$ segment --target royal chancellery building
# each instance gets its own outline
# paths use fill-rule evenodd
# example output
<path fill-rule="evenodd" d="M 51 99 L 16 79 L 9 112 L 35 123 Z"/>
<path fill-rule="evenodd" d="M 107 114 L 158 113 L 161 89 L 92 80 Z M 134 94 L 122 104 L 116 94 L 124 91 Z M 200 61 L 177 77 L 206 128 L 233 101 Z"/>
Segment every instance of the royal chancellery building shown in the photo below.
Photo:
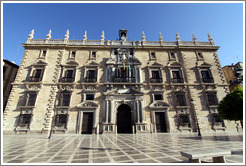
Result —
<path fill-rule="evenodd" d="M 51 30 L 45 39 L 33 39 L 34 30 L 32 30 L 24 46 L 25 50 L 3 117 L 3 133 L 47 133 L 51 132 L 56 133 L 99 134 L 112 133 L 154 133 L 165 132 L 169 133 L 186 132 L 197 132 L 199 127 L 201 132 L 237 132 L 240 128 L 239 123 L 232 121 L 224 121 L 219 118 L 217 111 L 218 103 L 229 91 L 217 54 L 219 47 L 215 45 L 212 37 L 208 33 L 208 42 L 199 42 L 193 33 L 193 41 L 182 41 L 178 33 L 176 35 L 176 41 L 164 41 L 161 33 L 158 41 L 147 41 L 143 32 L 141 41 L 128 41 L 127 36 L 127 30 L 121 29 L 119 33 L 119 40 L 106 40 L 103 31 L 100 40 L 88 40 L 86 31 L 82 40 L 69 40 L 69 31 L 66 32 L 64 39 L 51 39 Z"/>

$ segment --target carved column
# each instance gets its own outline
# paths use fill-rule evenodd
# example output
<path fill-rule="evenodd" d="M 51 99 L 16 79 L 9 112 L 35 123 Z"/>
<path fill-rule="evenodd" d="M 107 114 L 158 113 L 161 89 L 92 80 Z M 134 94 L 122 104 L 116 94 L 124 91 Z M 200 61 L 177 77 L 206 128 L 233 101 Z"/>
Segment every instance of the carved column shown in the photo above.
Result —
<path fill-rule="evenodd" d="M 143 105 L 143 99 L 140 99 L 139 103 L 140 101 L 139 105 L 140 103 L 140 109 L 141 115 L 140 113 L 141 117 L 140 121 L 142 124 L 145 119 L 145 112 L 143 108 L 145 107 L 143 107 L 144 103 Z"/>
<path fill-rule="evenodd" d="M 142 76 L 141 69 L 142 68 L 138 67 L 139 77 L 139 83 L 143 82 L 142 81 Z"/>
<path fill-rule="evenodd" d="M 112 82 L 112 67 L 109 67 L 109 68 L 108 81 L 111 82 Z"/>
<path fill-rule="evenodd" d="M 108 103 L 108 99 L 106 99 L 105 102 L 105 123 L 108 123 L 108 106 L 109 108 Z"/>
<path fill-rule="evenodd" d="M 135 100 L 136 106 L 136 118 L 138 124 L 139 122 L 139 103 L 138 99 Z"/>
<path fill-rule="evenodd" d="M 84 67 L 84 71 L 82 79 L 83 83 L 85 81 L 85 77 L 87 77 L 86 74 L 86 67 Z"/>
<path fill-rule="evenodd" d="M 109 65 L 106 69 L 106 82 L 110 81 L 109 80 Z"/>
<path fill-rule="evenodd" d="M 113 116 L 114 118 L 114 103 L 113 99 L 110 99 L 110 118 L 109 123 L 113 123 L 114 121 Z"/>
<path fill-rule="evenodd" d="M 134 70 L 135 82 L 136 84 L 138 81 L 138 76 L 137 78 L 138 74 L 137 76 L 137 70 L 136 66 L 134 66 Z"/>
<path fill-rule="evenodd" d="M 140 101 L 139 99 L 138 103 L 139 107 L 139 120 L 141 124 L 143 120 L 142 115 L 143 115 L 142 110 L 142 103 Z"/>

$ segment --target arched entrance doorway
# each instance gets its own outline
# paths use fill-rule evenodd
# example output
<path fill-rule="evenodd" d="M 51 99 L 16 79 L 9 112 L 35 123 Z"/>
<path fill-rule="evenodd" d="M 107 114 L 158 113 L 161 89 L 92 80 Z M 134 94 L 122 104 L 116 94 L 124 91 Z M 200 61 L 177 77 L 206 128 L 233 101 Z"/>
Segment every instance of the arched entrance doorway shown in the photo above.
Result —
<path fill-rule="evenodd" d="M 119 106 L 117 112 L 117 133 L 132 133 L 132 122 L 131 113 L 131 109 L 128 105 L 124 104 L 123 104 Z"/>

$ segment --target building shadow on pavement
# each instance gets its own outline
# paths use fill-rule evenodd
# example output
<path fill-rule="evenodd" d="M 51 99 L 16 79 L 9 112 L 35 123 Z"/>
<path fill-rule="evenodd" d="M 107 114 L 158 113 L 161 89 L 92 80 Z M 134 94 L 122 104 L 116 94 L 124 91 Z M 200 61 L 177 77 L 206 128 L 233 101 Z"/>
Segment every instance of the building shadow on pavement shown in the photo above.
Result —
<path fill-rule="evenodd" d="M 243 136 L 200 136 L 202 137 L 196 136 L 191 136 L 187 137 L 181 137 L 182 139 L 186 139 L 201 140 L 205 140 L 220 141 L 243 141 Z"/>

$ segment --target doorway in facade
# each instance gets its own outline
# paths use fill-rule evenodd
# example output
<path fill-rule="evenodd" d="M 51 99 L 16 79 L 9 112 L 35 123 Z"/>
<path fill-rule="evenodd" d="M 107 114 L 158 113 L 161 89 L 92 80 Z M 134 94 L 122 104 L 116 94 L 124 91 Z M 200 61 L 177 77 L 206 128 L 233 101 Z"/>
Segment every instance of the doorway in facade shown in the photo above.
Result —
<path fill-rule="evenodd" d="M 165 112 L 155 112 L 156 127 L 156 131 L 159 133 L 160 132 L 167 132 L 166 120 L 165 116 Z"/>
<path fill-rule="evenodd" d="M 131 109 L 128 105 L 124 104 L 123 104 L 119 106 L 117 112 L 117 133 L 132 133 L 132 122 L 131 113 Z"/>
<path fill-rule="evenodd" d="M 92 134 L 93 122 L 93 112 L 84 112 L 83 115 L 82 127 L 82 131 L 81 134 Z"/>

